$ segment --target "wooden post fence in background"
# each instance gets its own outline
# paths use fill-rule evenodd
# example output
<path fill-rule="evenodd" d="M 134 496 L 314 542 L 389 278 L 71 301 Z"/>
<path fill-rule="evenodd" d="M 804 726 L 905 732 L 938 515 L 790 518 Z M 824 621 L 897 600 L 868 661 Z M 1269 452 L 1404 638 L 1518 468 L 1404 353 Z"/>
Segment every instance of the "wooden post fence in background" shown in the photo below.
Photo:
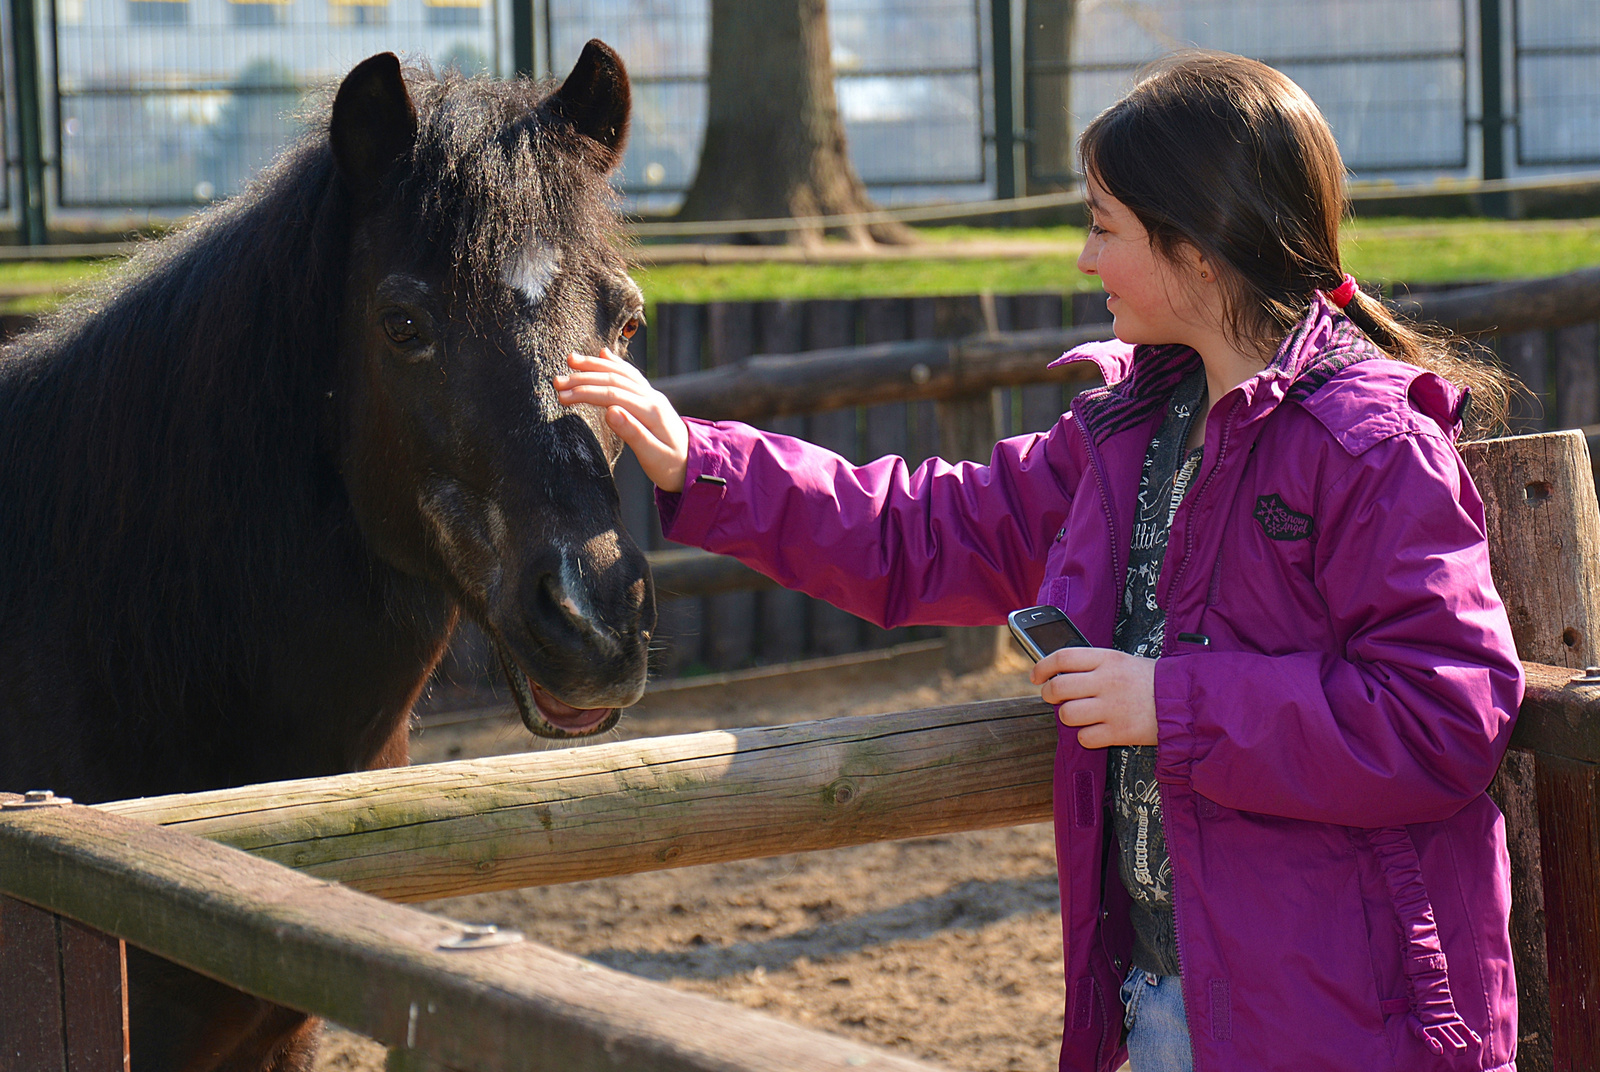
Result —
<path fill-rule="evenodd" d="M 1520 1033 L 1518 1067 L 1524 1072 L 1582 1072 L 1600 1057 L 1600 840 L 1600 769 L 1592 761 L 1516 748 L 1508 754 L 1490 790 L 1505 816 L 1513 879 L 1512 937 L 1518 977 Z M 1567 667 L 1577 672 L 1600 661 L 1600 511 L 1585 435 L 1575 430 L 1493 440 L 1465 445 L 1462 453 L 1484 502 L 1494 582 L 1507 608 L 1518 653 L 1522 660 Z M 1572 687 L 1600 695 L 1600 679 Z"/>
<path fill-rule="evenodd" d="M 1005 425 L 997 410 L 999 393 L 992 389 L 938 401 L 939 455 L 949 462 L 968 460 L 987 463 Z M 1004 628 L 990 626 L 946 627 L 946 668 L 957 675 L 987 670 L 998 663 L 1007 641 Z M 997 333 L 994 296 L 986 294 L 966 299 L 939 299 L 937 336 L 944 338 L 955 338 Z"/>

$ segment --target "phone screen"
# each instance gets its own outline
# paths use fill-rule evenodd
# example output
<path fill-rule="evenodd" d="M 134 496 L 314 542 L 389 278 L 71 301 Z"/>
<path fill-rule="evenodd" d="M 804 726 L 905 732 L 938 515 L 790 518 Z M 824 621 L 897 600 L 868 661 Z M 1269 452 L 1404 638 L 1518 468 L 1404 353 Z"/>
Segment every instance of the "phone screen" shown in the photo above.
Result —
<path fill-rule="evenodd" d="M 1058 619 L 1028 627 L 1025 631 L 1042 653 L 1048 654 L 1065 647 L 1088 646 L 1088 642 L 1070 622 L 1064 619 Z"/>

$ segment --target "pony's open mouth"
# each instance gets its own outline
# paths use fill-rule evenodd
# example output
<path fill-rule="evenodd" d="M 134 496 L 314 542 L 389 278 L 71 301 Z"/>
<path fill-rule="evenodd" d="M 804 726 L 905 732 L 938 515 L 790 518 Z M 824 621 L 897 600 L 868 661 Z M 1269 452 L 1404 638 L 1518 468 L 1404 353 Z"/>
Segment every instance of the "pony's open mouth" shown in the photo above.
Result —
<path fill-rule="evenodd" d="M 528 730 L 538 736 L 560 739 L 588 736 L 603 732 L 613 727 L 620 717 L 620 709 L 607 707 L 583 709 L 569 705 L 554 696 L 540 686 L 516 664 L 503 644 L 497 638 L 494 644 L 505 675 L 515 698 L 521 719 Z"/>

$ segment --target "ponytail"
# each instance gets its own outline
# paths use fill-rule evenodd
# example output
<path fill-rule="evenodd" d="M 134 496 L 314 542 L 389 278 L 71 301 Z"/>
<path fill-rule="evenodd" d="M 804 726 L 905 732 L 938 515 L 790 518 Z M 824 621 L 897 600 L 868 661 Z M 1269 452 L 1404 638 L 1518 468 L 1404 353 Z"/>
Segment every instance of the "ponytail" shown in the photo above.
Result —
<path fill-rule="evenodd" d="M 1434 372 L 1469 393 L 1471 401 L 1463 413 L 1463 439 L 1483 439 L 1506 431 L 1512 395 L 1522 388 L 1512 376 L 1494 362 L 1490 351 L 1440 327 L 1405 322 L 1380 300 L 1358 289 L 1343 311 L 1372 342 L 1392 358 Z"/>

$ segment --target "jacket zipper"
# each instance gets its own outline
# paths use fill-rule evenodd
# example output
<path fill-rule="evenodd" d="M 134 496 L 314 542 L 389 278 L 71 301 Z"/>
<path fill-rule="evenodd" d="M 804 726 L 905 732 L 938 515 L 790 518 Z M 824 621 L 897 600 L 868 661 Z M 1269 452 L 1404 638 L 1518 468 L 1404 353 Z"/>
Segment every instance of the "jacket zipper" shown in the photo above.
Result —
<path fill-rule="evenodd" d="M 1113 510 L 1110 499 L 1107 480 L 1098 447 L 1089 429 L 1085 424 L 1085 444 L 1096 475 L 1096 481 L 1107 522 L 1108 539 L 1111 555 L 1114 592 L 1117 579 L 1127 568 L 1120 560 L 1118 552 L 1118 542 Z"/>
<path fill-rule="evenodd" d="M 1195 1026 L 1199 1013 L 1183 964 L 1183 928 L 1181 920 L 1179 888 L 1176 860 L 1171 853 L 1171 837 L 1167 841 L 1169 855 L 1174 863 L 1172 895 L 1174 920 L 1174 950 L 1179 970 L 1179 984 L 1184 998 L 1185 1016 L 1192 1067 L 1199 1069 L 1198 1051 L 1195 1045 Z M 1243 398 L 1237 398 L 1229 408 L 1220 434 L 1217 455 L 1205 480 L 1186 504 L 1190 515 L 1220 471 L 1227 455 L 1234 414 Z M 1193 524 L 1186 527 L 1184 554 L 1167 588 L 1169 605 L 1186 571 L 1193 552 L 1195 533 Z M 1165 785 L 1158 782 L 1158 792 L 1161 797 L 1163 824 L 1170 813 Z M 1169 629 L 1164 633 L 1162 654 L 1166 654 L 1167 639 L 1173 635 Z"/>
<path fill-rule="evenodd" d="M 1107 523 L 1107 529 L 1114 579 L 1126 568 L 1119 561 L 1115 519 L 1110 499 L 1108 482 L 1098 447 L 1087 424 L 1079 417 L 1085 433 L 1085 445 L 1095 472 L 1095 477 Z M 1108 818 L 1103 817 L 1100 830 L 1102 853 L 1101 884 L 1099 902 L 1096 908 L 1096 924 L 1100 931 L 1098 943 L 1101 955 L 1109 956 L 1105 946 L 1105 884 L 1107 880 L 1106 869 L 1110 853 Z M 1112 1028 L 1110 1008 L 1105 1003 L 1101 1010 L 1105 1018 L 1100 1041 L 1096 1048 L 1096 1066 L 1100 1063 L 1108 1033 Z"/>
<path fill-rule="evenodd" d="M 1172 894 L 1174 921 L 1174 950 L 1179 971 L 1179 984 L 1184 1000 L 1186 1025 L 1191 1056 L 1191 1068 L 1199 1072 L 1200 1066 L 1195 1039 L 1195 1025 L 1198 1020 L 1198 1009 L 1188 983 L 1189 978 L 1183 967 L 1182 936 L 1179 889 L 1176 865 L 1174 867 Z M 1158 792 L 1161 797 L 1162 812 L 1164 825 L 1169 813 L 1167 807 L 1167 796 L 1164 784 L 1158 782 Z M 1169 858 L 1171 858 L 1171 839 L 1167 838 Z"/>
<path fill-rule="evenodd" d="M 1223 466 L 1228 450 L 1234 415 L 1243 400 L 1241 396 L 1230 406 L 1220 435 L 1217 455 L 1205 480 L 1188 500 L 1186 512 L 1191 515 Z M 1185 575 L 1193 552 L 1195 541 L 1195 529 L 1193 524 L 1186 526 L 1184 551 L 1178 566 L 1167 587 L 1167 596 L 1170 604 L 1174 592 L 1179 591 L 1179 583 Z M 1167 638 L 1174 635 L 1170 629 L 1164 632 L 1162 654 L 1166 654 Z"/>

